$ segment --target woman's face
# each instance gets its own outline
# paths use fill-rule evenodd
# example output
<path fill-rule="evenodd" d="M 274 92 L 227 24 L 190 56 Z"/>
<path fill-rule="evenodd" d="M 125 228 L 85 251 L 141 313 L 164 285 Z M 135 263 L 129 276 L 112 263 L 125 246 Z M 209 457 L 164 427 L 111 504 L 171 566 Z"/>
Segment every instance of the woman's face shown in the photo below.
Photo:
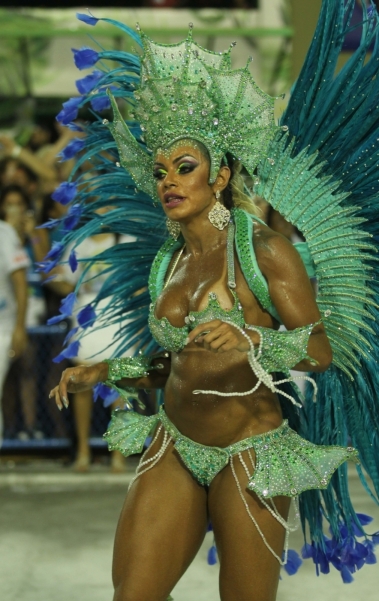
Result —
<path fill-rule="evenodd" d="M 209 161 L 204 155 L 199 148 L 184 143 L 182 147 L 177 145 L 173 149 L 166 152 L 158 152 L 155 160 L 153 174 L 156 180 L 158 195 L 165 213 L 171 220 L 182 221 L 200 214 L 204 212 L 208 213 L 216 200 L 212 186 L 208 183 L 210 166 Z"/>
<path fill-rule="evenodd" d="M 5 219 L 10 218 L 22 218 L 25 214 L 28 208 L 26 204 L 22 195 L 15 191 L 14 192 L 10 192 L 4 197 L 2 205 L 2 211 L 5 215 Z"/>

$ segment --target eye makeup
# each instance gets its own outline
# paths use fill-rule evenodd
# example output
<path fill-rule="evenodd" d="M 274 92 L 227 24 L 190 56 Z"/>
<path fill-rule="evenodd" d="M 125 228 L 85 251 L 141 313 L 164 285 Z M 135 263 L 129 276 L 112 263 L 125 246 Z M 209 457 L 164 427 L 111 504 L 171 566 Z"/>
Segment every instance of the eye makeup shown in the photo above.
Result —
<path fill-rule="evenodd" d="M 160 167 L 155 167 L 153 171 L 153 177 L 156 179 L 162 179 L 166 176 L 168 172 L 164 169 Z"/>
<path fill-rule="evenodd" d="M 186 161 L 181 162 L 177 168 L 175 173 L 182 174 L 188 173 L 194 170 L 198 165 L 198 164 L 199 163 L 188 160 L 184 160 Z"/>
<path fill-rule="evenodd" d="M 190 155 L 186 158 L 185 155 L 179 157 L 172 162 L 175 163 L 179 163 L 178 167 L 177 167 L 175 172 L 178 174 L 184 174 L 192 172 L 199 164 L 199 163 L 195 158 Z M 163 179 L 168 173 L 167 169 L 164 168 L 161 163 L 156 163 L 153 172 L 153 177 L 156 179 Z"/>

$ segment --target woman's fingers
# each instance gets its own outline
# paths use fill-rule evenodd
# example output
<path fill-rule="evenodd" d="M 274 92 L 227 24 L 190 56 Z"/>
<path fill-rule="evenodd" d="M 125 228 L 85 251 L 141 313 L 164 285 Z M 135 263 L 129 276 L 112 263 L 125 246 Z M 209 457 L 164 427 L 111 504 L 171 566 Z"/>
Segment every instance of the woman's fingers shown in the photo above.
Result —
<path fill-rule="evenodd" d="M 219 320 L 213 320 L 213 321 L 201 324 L 192 330 L 188 336 L 186 344 L 188 344 L 200 338 L 202 334 L 211 332 L 212 331 L 219 326 L 222 322 Z"/>
<path fill-rule="evenodd" d="M 60 398 L 61 398 L 64 405 L 67 408 L 69 404 L 68 402 L 67 381 L 69 378 L 69 374 L 68 376 L 67 370 L 65 370 L 62 375 L 61 380 L 58 386 Z"/>
<path fill-rule="evenodd" d="M 219 320 L 215 320 L 196 327 L 189 336 L 188 340 L 193 342 L 207 350 L 214 352 L 224 352 L 235 349 L 241 352 L 247 352 L 250 347 L 248 340 L 245 337 L 239 330 L 232 325 Z"/>
<path fill-rule="evenodd" d="M 62 410 L 63 408 L 62 402 L 60 397 L 58 385 L 51 390 L 49 394 L 49 398 L 54 398 L 54 399 L 59 410 Z"/>
<path fill-rule="evenodd" d="M 225 344 L 232 342 L 230 333 L 229 332 L 225 334 L 221 334 L 216 338 L 209 342 L 208 342 L 205 337 L 204 342 L 204 348 L 206 348 L 212 352 L 224 352 L 226 349 L 223 348 Z M 233 348 L 233 346 L 230 347 Z"/>

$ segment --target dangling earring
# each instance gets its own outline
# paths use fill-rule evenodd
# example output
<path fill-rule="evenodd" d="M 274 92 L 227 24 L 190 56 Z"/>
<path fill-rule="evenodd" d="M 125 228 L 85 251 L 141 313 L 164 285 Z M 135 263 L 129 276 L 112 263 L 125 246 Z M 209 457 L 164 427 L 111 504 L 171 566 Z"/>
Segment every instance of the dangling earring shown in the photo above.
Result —
<path fill-rule="evenodd" d="M 217 201 L 211 210 L 208 214 L 208 218 L 213 226 L 221 231 L 227 226 L 230 220 L 230 212 L 225 206 L 221 204 L 219 200 L 220 196 L 220 192 L 218 189 L 215 194 Z"/>
<path fill-rule="evenodd" d="M 167 218 L 166 222 L 166 226 L 169 233 L 171 237 L 175 240 L 179 238 L 181 231 L 180 225 L 179 223 L 174 221 L 169 218 Z"/>

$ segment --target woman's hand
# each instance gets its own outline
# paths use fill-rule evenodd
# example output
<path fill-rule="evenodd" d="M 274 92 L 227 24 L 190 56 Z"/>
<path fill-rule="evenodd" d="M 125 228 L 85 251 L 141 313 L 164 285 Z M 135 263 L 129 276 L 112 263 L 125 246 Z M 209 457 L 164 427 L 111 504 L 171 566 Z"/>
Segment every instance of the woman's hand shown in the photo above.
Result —
<path fill-rule="evenodd" d="M 233 350 L 237 350 L 241 352 L 247 352 L 251 349 L 249 343 L 246 338 L 237 328 L 230 324 L 219 320 L 213 320 L 213 321 L 201 324 L 192 330 L 187 339 L 187 345 L 193 342 L 199 346 L 201 346 L 205 349 L 215 353 L 221 353 Z"/>
<path fill-rule="evenodd" d="M 69 404 L 68 401 L 68 392 L 74 393 L 92 389 L 98 382 L 102 382 L 106 380 L 108 375 L 108 364 L 103 362 L 90 366 L 79 366 L 67 369 L 63 371 L 59 385 L 52 389 L 49 395 L 49 398 L 55 398 L 56 404 L 61 411 L 63 409 L 63 405 L 67 408 Z"/>
<path fill-rule="evenodd" d="M 14 330 L 12 336 L 11 346 L 8 352 L 9 357 L 14 360 L 20 357 L 25 352 L 27 345 L 28 337 L 27 339 L 27 334 L 26 330 L 24 326 L 17 325 Z"/>

